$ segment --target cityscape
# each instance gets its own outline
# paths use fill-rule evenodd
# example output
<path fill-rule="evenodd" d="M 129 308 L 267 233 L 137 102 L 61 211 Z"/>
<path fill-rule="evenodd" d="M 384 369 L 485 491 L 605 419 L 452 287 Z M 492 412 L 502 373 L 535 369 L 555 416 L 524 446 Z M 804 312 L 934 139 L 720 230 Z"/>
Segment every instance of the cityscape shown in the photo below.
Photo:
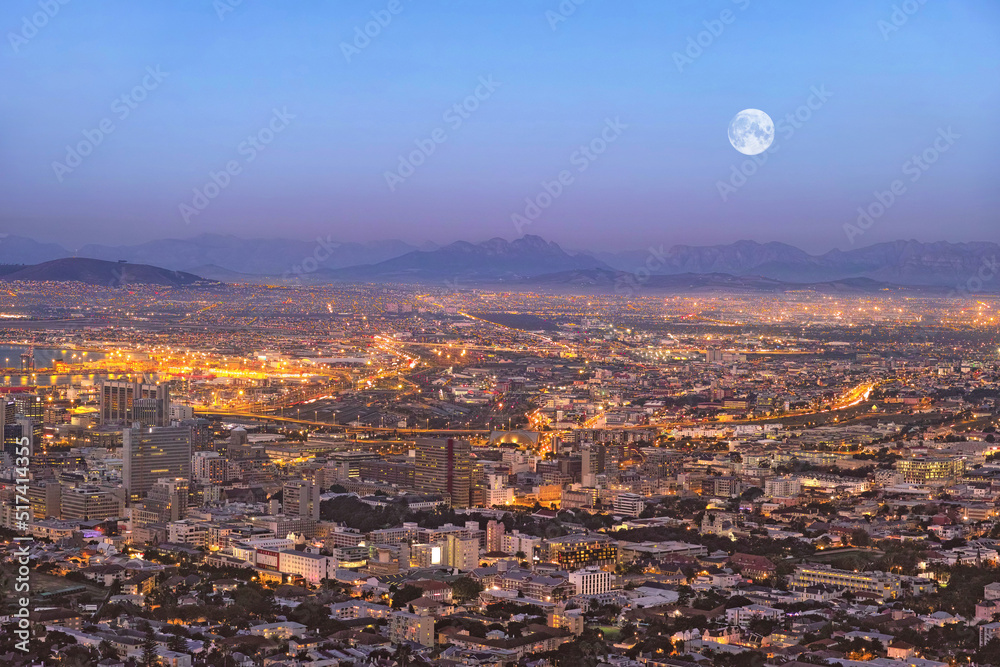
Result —
<path fill-rule="evenodd" d="M 171 664 L 379 664 L 566 664 L 591 658 L 613 665 L 770 664 L 827 660 L 932 665 L 991 660 L 1000 635 L 1000 533 L 996 505 L 1000 486 L 1000 348 L 995 297 L 787 294 L 754 300 L 723 293 L 689 297 L 568 296 L 399 286 L 179 288 L 14 282 L 0 305 L 3 315 L 5 488 L 2 521 L 9 565 L 30 536 L 32 625 L 46 628 L 37 643 L 66 660 L 159 661 Z M 28 442 L 30 478 L 18 480 L 19 446 Z"/>
<path fill-rule="evenodd" d="M 4 98 L 0 105 L 0 661 L 11 667 L 1000 667 L 1000 192 L 996 180 L 1000 5 L 990 0 L 844 0 L 835 4 L 759 0 L 528 0 L 321 2 L 8 0 L 0 10 Z"/>

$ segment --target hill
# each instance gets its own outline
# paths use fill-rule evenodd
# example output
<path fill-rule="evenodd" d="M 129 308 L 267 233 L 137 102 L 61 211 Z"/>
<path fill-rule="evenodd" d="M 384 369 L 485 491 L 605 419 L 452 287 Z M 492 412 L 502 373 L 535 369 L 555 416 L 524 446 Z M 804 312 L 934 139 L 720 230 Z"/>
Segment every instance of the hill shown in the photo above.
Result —
<path fill-rule="evenodd" d="M 178 287 L 218 285 L 216 281 L 207 280 L 194 274 L 170 270 L 145 264 L 134 264 L 85 258 L 63 258 L 24 267 L 10 273 L 0 275 L 0 279 L 8 281 L 63 282 L 78 282 L 94 285 L 103 285 L 113 287 L 128 285 L 148 285 Z"/>

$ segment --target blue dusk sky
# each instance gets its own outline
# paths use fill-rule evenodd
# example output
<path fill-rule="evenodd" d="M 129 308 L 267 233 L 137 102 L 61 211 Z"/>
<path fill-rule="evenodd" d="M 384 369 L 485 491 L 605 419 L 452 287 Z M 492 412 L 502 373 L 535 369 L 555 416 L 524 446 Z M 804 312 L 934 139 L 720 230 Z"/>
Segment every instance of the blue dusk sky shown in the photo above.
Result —
<path fill-rule="evenodd" d="M 305 239 L 327 234 L 338 240 L 474 241 L 532 233 L 575 249 L 630 249 L 656 245 L 725 243 L 741 239 L 788 242 L 814 252 L 904 238 L 928 241 L 999 241 L 997 167 L 1000 150 L 1000 4 L 993 0 L 851 0 L 820 2 L 781 0 L 144 0 L 6 0 L 0 7 L 0 203 L 0 230 L 73 246 L 89 242 L 117 244 L 208 233 Z M 772 148 L 754 160 L 731 147 L 726 128 L 742 109 L 764 110 L 777 125 Z M 875 214 L 861 237 L 851 238 L 844 225 L 857 225 L 859 206 Z"/>

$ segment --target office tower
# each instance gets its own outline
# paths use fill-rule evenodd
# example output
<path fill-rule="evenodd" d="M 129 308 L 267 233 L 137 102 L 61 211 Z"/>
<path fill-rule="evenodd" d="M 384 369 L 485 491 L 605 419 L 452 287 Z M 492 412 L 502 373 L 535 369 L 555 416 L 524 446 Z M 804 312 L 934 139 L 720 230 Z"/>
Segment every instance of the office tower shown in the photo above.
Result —
<path fill-rule="evenodd" d="M 15 414 L 31 418 L 36 420 L 42 422 L 44 418 L 44 403 L 42 397 L 36 394 L 22 393 L 12 395 L 15 406 Z"/>
<path fill-rule="evenodd" d="M 133 400 L 133 411 L 131 423 L 138 423 L 143 426 L 164 426 L 168 424 L 161 423 L 161 415 L 159 414 L 162 404 L 160 401 L 154 398 L 138 398 Z"/>
<path fill-rule="evenodd" d="M 316 520 L 320 519 L 320 487 L 307 480 L 296 480 L 287 482 L 283 485 L 283 509 L 285 515 L 307 517 Z"/>
<path fill-rule="evenodd" d="M 12 401 L 6 398 L 0 397 L 0 426 L 4 426 L 15 423 L 16 413 L 16 404 Z"/>
<path fill-rule="evenodd" d="M 2 438 L 2 443 L 3 451 L 11 457 L 12 462 L 16 458 L 19 445 L 23 436 L 31 434 L 24 434 L 24 429 L 23 425 L 16 416 L 16 408 L 14 402 L 0 396 L 0 438 Z"/>
<path fill-rule="evenodd" d="M 144 497 L 157 481 L 162 478 L 190 480 L 192 460 L 191 430 L 187 427 L 152 427 L 126 429 L 123 432 L 123 475 L 125 486 L 130 502 L 134 502 Z"/>
<path fill-rule="evenodd" d="M 421 439 L 416 442 L 416 467 L 414 475 L 416 489 L 424 492 L 441 494 L 450 499 L 452 507 L 459 508 L 469 507 L 471 482 L 471 447 L 468 441 L 450 439 Z"/>
<path fill-rule="evenodd" d="M 60 517 L 64 520 L 80 520 L 84 521 L 96 519 L 101 520 L 123 516 L 124 512 L 124 502 L 119 489 L 94 485 L 84 485 L 76 487 L 63 489 L 60 495 Z"/>
<path fill-rule="evenodd" d="M 59 518 L 61 514 L 61 505 L 62 485 L 56 480 L 41 480 L 32 482 L 28 489 L 28 498 L 31 505 L 33 519 Z"/>
<path fill-rule="evenodd" d="M 157 385 L 145 383 L 114 380 L 103 380 L 100 389 L 100 420 L 103 425 L 118 424 L 129 426 L 136 422 L 146 427 L 169 425 L 169 391 L 166 384 Z"/>
<path fill-rule="evenodd" d="M 194 408 L 190 406 L 177 404 L 175 405 L 172 404 L 169 409 L 169 417 L 171 421 L 180 421 L 191 420 L 195 418 L 194 413 Z"/>
<path fill-rule="evenodd" d="M 182 519 L 187 515 L 189 488 L 188 480 L 184 478 L 161 478 L 156 481 L 145 496 L 132 511 L 133 527 L 142 527 L 157 524 L 165 524 Z"/>
<path fill-rule="evenodd" d="M 20 439 L 28 438 L 27 444 L 31 452 L 35 452 L 37 447 L 41 444 L 43 435 L 43 426 L 41 422 L 28 417 L 18 416 L 15 421 L 19 427 Z"/>
<path fill-rule="evenodd" d="M 229 448 L 236 448 L 248 445 L 248 435 L 246 430 L 241 427 L 237 427 L 231 430 L 230 435 Z"/>
<path fill-rule="evenodd" d="M 33 449 L 41 444 L 44 430 L 44 403 L 41 397 L 35 394 L 25 393 L 18 393 L 13 396 L 15 411 L 15 420 L 21 427 L 20 437 L 29 437 L 29 446 Z"/>
<path fill-rule="evenodd" d="M 194 452 L 211 451 L 215 450 L 212 430 L 209 421 L 205 419 L 199 418 L 178 420 L 171 418 L 171 426 L 178 426 L 189 427 L 192 432 L 192 447 Z"/>
<path fill-rule="evenodd" d="M 346 451 L 348 452 L 335 452 L 330 455 L 329 460 L 336 471 L 336 478 L 342 481 L 350 479 L 357 479 L 361 478 L 362 463 L 367 461 L 376 462 L 381 461 L 381 456 L 376 452 Z"/>

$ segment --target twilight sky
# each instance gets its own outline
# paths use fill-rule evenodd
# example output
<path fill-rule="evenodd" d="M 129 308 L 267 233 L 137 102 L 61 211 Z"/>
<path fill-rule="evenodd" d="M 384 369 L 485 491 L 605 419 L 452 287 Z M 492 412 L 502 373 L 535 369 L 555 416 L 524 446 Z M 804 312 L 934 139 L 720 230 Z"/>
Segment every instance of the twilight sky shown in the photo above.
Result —
<path fill-rule="evenodd" d="M 571 248 L 628 249 L 664 244 L 779 240 L 816 252 L 903 238 L 958 241 L 1000 240 L 996 162 L 1000 143 L 1000 4 L 993 0 L 844 0 L 829 2 L 774 0 L 328 0 L 102 0 L 7 0 L 0 5 L 0 204 L 0 230 L 76 246 L 88 242 L 119 244 L 216 232 L 243 236 L 451 242 L 535 233 Z M 777 124 L 774 147 L 754 164 L 728 144 L 727 126 L 737 111 L 763 109 Z M 846 231 L 862 206 L 878 214 L 890 195 L 894 199 L 859 236 Z"/>

